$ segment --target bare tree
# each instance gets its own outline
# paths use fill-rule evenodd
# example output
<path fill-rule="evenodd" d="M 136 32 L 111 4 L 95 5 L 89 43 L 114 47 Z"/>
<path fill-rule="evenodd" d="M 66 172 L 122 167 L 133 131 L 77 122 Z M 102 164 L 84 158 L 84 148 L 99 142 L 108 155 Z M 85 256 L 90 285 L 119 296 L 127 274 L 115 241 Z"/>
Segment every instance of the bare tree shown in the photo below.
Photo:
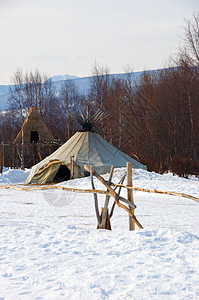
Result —
<path fill-rule="evenodd" d="M 74 117 L 76 113 L 79 109 L 79 105 L 80 97 L 74 82 L 71 80 L 66 80 L 62 85 L 61 91 L 60 93 L 60 97 L 62 101 L 61 104 L 62 111 L 62 115 L 65 121 L 65 139 L 69 139 L 74 132 L 74 127 L 75 119 Z"/>
<path fill-rule="evenodd" d="M 43 75 L 37 70 L 34 72 L 28 72 L 23 75 L 23 70 L 19 69 L 14 73 L 12 81 L 13 85 L 10 88 L 9 105 L 9 109 L 13 110 L 20 115 L 22 123 L 24 121 L 24 117 L 31 107 L 31 106 L 35 106 L 39 113 L 44 117 L 47 110 L 47 106 L 50 99 L 51 99 L 55 96 L 55 92 L 53 88 L 51 80 L 47 80 L 47 76 L 45 74 Z"/>
<path fill-rule="evenodd" d="M 177 65 L 189 67 L 193 67 L 191 72 L 195 71 L 198 77 L 199 72 L 198 67 L 199 69 L 199 12 L 198 12 L 194 14 L 192 20 L 189 19 L 185 21 L 185 29 L 184 27 L 185 32 L 184 33 L 183 44 L 181 47 L 177 56 Z"/>
<path fill-rule="evenodd" d="M 9 99 L 9 105 L 11 110 L 15 111 L 15 113 L 20 115 L 21 119 L 21 123 L 22 122 L 24 121 L 23 106 L 24 108 L 23 102 L 24 104 L 24 94 L 23 75 L 23 70 L 21 69 L 17 69 L 13 76 L 12 81 L 13 85 L 11 87 L 10 85 L 9 94 L 10 92 Z"/>
<path fill-rule="evenodd" d="M 111 83 L 109 75 L 109 71 L 107 67 L 103 68 L 104 67 L 99 67 L 96 63 L 93 67 L 92 72 L 92 76 L 90 82 L 90 91 L 89 100 L 93 105 L 93 107 L 96 107 L 96 110 L 100 109 L 100 110 L 105 112 L 107 111 L 106 106 L 109 101 L 109 97 L 110 85 Z M 104 138 L 107 139 L 107 129 L 105 125 L 105 121 L 103 118 L 101 121 L 101 127 L 102 133 Z"/>
<path fill-rule="evenodd" d="M 4 143 L 8 143 L 12 141 L 13 141 L 20 129 L 20 122 L 18 118 L 16 118 L 14 111 L 6 111 L 8 112 L 1 113 L 0 116 L 0 141 Z"/>
<path fill-rule="evenodd" d="M 58 133 L 59 131 L 57 128 L 58 124 L 60 124 L 60 108 L 59 101 L 56 95 L 51 79 L 47 79 L 47 75 L 41 73 L 37 70 L 33 72 L 26 72 L 24 75 L 23 70 L 19 69 L 14 73 L 12 81 L 13 85 L 12 84 L 10 88 L 9 103 L 9 110 L 12 115 L 16 120 L 19 124 L 21 126 L 28 112 L 33 105 L 36 108 L 51 131 L 57 136 L 56 130 Z M 57 125 L 53 127 L 53 123 Z"/>

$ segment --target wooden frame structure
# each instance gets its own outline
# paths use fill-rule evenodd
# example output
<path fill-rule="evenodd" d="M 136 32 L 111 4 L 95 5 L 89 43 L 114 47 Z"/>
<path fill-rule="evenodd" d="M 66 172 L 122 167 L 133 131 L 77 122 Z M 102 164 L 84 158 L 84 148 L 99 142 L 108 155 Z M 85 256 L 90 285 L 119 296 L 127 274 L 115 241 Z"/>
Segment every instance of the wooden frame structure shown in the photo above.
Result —
<path fill-rule="evenodd" d="M 29 168 L 33 166 L 35 164 L 41 161 L 42 159 L 51 154 L 58 149 L 61 145 L 61 143 L 56 142 L 58 143 L 43 143 L 21 144 L 8 144 L 0 143 L 0 166 L 10 167 L 13 168 Z M 0 168 L 0 173 L 1 171 L 1 167 Z"/>
<path fill-rule="evenodd" d="M 52 184 L 44 185 L 43 184 L 39 185 L 38 184 L 34 185 L 23 185 L 22 187 L 18 186 L 10 185 L 6 185 L 0 186 L 0 189 L 13 189 L 27 191 L 38 190 L 55 189 L 79 193 L 93 193 L 94 199 L 95 211 L 98 225 L 97 226 L 98 229 L 104 229 L 111 230 L 110 220 L 113 215 L 114 209 L 116 204 L 120 207 L 127 211 L 129 218 L 129 230 L 135 230 L 135 224 L 141 229 L 143 228 L 137 219 L 134 214 L 134 210 L 136 207 L 133 200 L 133 190 L 151 193 L 156 193 L 188 198 L 195 201 L 199 202 L 199 198 L 189 195 L 183 193 L 179 193 L 166 191 L 152 190 L 141 188 L 134 188 L 132 182 L 132 163 L 127 163 L 127 173 L 123 175 L 121 179 L 118 184 L 114 184 L 111 180 L 113 175 L 114 167 L 111 168 L 111 170 L 108 181 L 106 181 L 90 167 L 86 165 L 83 167 L 90 173 L 91 177 L 91 183 L 92 189 L 82 189 L 65 187 L 57 185 Z M 97 194 L 105 195 L 105 199 L 104 206 L 100 215 L 99 211 L 98 200 Z M 107 190 L 101 190 L 95 189 L 94 181 L 93 176 L 94 176 L 105 186 Z M 127 189 L 127 199 L 120 196 L 121 188 Z M 108 206 L 110 197 L 113 197 L 114 201 L 111 208 L 109 214 Z M 126 175 L 127 177 L 127 185 L 123 185 Z M 117 187 L 118 189 L 117 194 L 116 191 Z"/>
<path fill-rule="evenodd" d="M 122 186 L 122 184 L 125 178 L 126 174 L 123 176 L 119 183 L 121 186 L 117 194 L 115 190 L 117 186 L 113 190 L 111 187 L 111 181 L 114 169 L 114 167 L 112 166 L 108 182 L 107 182 L 97 173 L 90 167 L 86 165 L 84 167 L 89 173 L 90 171 L 91 178 L 91 182 L 92 188 L 95 192 L 93 193 L 94 195 L 95 210 L 98 223 L 98 224 L 97 228 L 111 230 L 110 220 L 113 214 L 115 204 L 127 211 L 129 215 L 129 230 L 134 230 L 135 228 L 135 224 L 141 229 L 143 229 L 142 225 L 141 225 L 137 219 L 134 214 L 134 210 L 136 206 L 133 201 L 132 186 L 132 163 L 127 163 L 127 178 L 129 186 L 132 189 L 127 189 L 127 193 L 128 199 L 126 199 L 120 196 L 121 187 L 125 187 L 126 186 Z M 107 195 L 105 201 L 104 206 L 102 209 L 101 215 L 100 217 L 99 211 L 97 195 L 97 191 L 95 189 L 93 177 L 94 176 L 108 189 L 106 190 L 110 192 L 110 195 Z M 110 197 L 111 195 L 114 199 L 114 203 L 111 209 L 111 212 L 109 216 L 108 207 Z M 128 204 L 129 207 L 128 207 L 124 204 Z"/>

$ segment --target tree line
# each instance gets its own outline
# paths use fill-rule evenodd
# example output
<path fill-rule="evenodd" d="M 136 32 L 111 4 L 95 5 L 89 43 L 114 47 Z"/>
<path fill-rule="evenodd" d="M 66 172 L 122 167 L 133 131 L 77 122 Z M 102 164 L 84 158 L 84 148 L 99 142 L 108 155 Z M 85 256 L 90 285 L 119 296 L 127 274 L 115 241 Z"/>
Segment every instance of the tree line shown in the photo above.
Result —
<path fill-rule="evenodd" d="M 199 120 L 198 116 L 199 106 L 199 15 L 195 14 L 192 20 L 186 21 L 183 45 L 175 56 L 171 58 L 167 68 L 157 71 L 145 71 L 135 80 L 132 71 L 127 72 L 126 76 L 116 77 L 111 76 L 108 68 L 95 65 L 92 71 L 92 76 L 90 80 L 90 88 L 87 97 L 80 95 L 73 80 L 67 80 L 63 84 L 59 95 L 53 87 L 52 81 L 38 71 L 26 73 L 18 69 L 13 76 L 13 85 L 10 89 L 9 110 L 0 115 L 0 139 L 5 143 L 12 142 L 20 128 L 32 104 L 36 107 L 55 139 L 64 142 L 72 136 L 79 128 L 75 116 L 81 110 L 89 109 L 95 112 L 99 109 L 108 115 L 95 128 L 105 139 L 118 148 L 146 165 L 150 171 L 163 172 L 170 170 L 180 175 L 194 174 L 199 175 Z"/>

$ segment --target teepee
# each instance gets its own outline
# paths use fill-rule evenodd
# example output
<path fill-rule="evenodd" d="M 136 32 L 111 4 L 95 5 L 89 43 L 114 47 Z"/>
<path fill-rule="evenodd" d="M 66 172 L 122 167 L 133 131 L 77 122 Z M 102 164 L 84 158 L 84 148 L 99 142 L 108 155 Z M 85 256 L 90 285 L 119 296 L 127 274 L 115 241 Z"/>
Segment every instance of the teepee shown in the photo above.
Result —
<path fill-rule="evenodd" d="M 92 131 L 92 127 L 95 122 L 95 119 L 91 120 L 82 121 L 82 131 L 76 132 L 69 140 L 53 153 L 37 164 L 33 166 L 29 175 L 25 183 L 39 183 L 39 184 L 63 181 L 72 178 L 84 177 L 90 175 L 84 169 L 85 164 L 92 166 L 95 171 L 99 174 L 103 174 L 109 172 L 112 165 L 115 167 L 125 167 L 127 162 L 133 162 L 133 168 L 137 168 L 146 169 L 146 166 L 145 166 L 119 150 L 105 140 L 98 134 Z"/>
<path fill-rule="evenodd" d="M 23 124 L 21 129 L 14 141 L 14 143 L 21 143 L 22 139 L 22 130 L 24 134 L 24 143 L 29 144 L 35 142 L 33 143 L 40 142 L 38 143 L 52 142 L 53 138 L 51 134 L 46 125 L 42 119 L 41 115 L 38 112 L 34 106 L 31 106 L 31 109 L 30 109 L 27 117 Z"/>

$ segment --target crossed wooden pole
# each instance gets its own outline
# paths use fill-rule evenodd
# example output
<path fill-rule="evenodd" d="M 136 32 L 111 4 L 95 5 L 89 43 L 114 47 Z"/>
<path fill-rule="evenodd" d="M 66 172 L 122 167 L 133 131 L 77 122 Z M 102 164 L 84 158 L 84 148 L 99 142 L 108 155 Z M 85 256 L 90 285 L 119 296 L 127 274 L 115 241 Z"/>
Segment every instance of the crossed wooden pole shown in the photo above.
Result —
<path fill-rule="evenodd" d="M 134 188 L 132 184 L 132 164 L 127 162 L 127 173 L 121 179 L 117 185 L 111 182 L 112 177 L 114 168 L 112 166 L 108 182 L 106 181 L 90 167 L 86 165 L 84 166 L 86 170 L 90 172 L 92 189 L 83 189 L 67 187 L 51 184 L 38 184 L 24 185 L 27 187 L 16 185 L 6 185 L 0 186 L 0 189 L 12 189 L 25 191 L 40 190 L 53 189 L 62 190 L 70 192 L 83 193 L 93 193 L 94 196 L 95 210 L 98 223 L 98 228 L 105 229 L 111 229 L 110 220 L 113 214 L 114 210 L 116 204 L 126 210 L 129 215 L 129 230 L 135 230 L 135 223 L 139 228 L 143 228 L 137 219 L 134 214 L 134 210 L 136 207 L 133 201 L 133 190 L 145 192 L 150 193 L 154 193 L 165 194 L 175 196 L 188 198 L 195 201 L 199 202 L 199 198 L 187 194 L 167 191 L 153 190 L 146 189 L 142 188 Z M 97 194 L 105 195 L 106 197 L 103 209 L 100 216 L 99 211 Z M 99 179 L 105 186 L 107 190 L 101 190 L 95 189 L 93 177 L 94 176 Z M 109 215 L 108 208 L 109 200 L 111 196 L 115 198 Z M 127 199 L 120 196 L 121 188 L 127 189 Z M 124 185 L 123 183 L 126 176 L 127 176 L 127 185 Z M 120 188 L 116 194 L 116 188 Z M 124 202 L 128 207 L 123 204 Z"/>
<path fill-rule="evenodd" d="M 112 165 L 109 178 L 107 182 L 95 171 L 94 171 L 92 167 L 85 165 L 84 167 L 89 173 L 90 171 L 92 189 L 95 191 L 94 196 L 95 210 L 98 223 L 98 227 L 96 228 L 102 229 L 106 229 L 111 230 L 110 222 L 110 218 L 112 217 L 115 205 L 116 204 L 120 207 L 127 211 L 129 215 L 129 229 L 134 231 L 135 227 L 135 223 L 139 228 L 143 229 L 142 225 L 141 225 L 137 219 L 134 214 L 134 210 L 136 207 L 133 201 L 133 198 L 132 189 L 127 189 L 128 200 L 120 196 L 121 186 L 118 192 L 117 194 L 115 190 L 117 186 L 113 190 L 111 186 L 112 175 L 113 176 L 114 167 Z M 99 210 L 97 194 L 97 192 L 95 189 L 93 177 L 94 176 L 106 187 L 110 194 L 110 195 L 106 195 L 104 206 L 102 209 L 101 215 L 100 216 Z M 127 163 L 127 182 L 128 186 L 132 187 L 132 163 Z M 111 211 L 110 215 L 108 211 L 108 206 L 110 197 L 111 196 L 114 198 L 114 203 L 111 210 Z M 119 183 L 120 184 L 122 185 L 126 175 L 126 173 L 122 178 Z M 128 207 L 122 203 L 126 204 L 130 207 Z"/>

